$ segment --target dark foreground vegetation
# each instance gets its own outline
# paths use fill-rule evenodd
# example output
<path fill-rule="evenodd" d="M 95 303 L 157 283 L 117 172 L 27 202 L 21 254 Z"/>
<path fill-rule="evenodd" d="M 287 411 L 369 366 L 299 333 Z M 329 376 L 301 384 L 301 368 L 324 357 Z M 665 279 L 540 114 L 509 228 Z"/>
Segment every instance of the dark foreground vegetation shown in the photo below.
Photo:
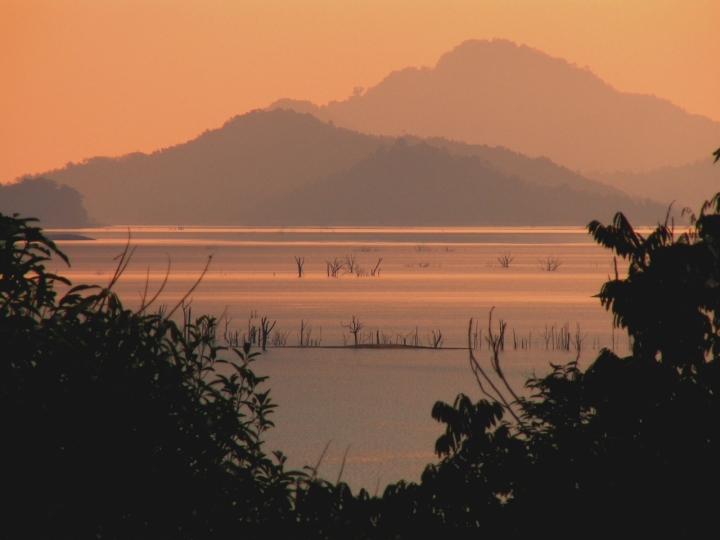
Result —
<path fill-rule="evenodd" d="M 68 281 L 45 270 L 51 257 L 66 258 L 31 220 L 0 215 L 0 416 L 3 439 L 0 466 L 0 487 L 3 503 L 0 536 L 7 538 L 528 538 L 539 535 L 550 538 L 693 538 L 717 528 L 715 513 L 720 500 L 720 197 L 706 204 L 687 232 L 676 236 L 670 223 L 661 224 L 647 238 L 638 235 L 620 213 L 608 227 L 594 221 L 588 228 L 596 240 L 630 265 L 627 278 L 613 277 L 603 286 L 598 298 L 633 339 L 633 355 L 621 359 L 607 349 L 583 372 L 576 363 L 554 367 L 551 374 L 526 381 L 533 397 L 521 398 L 504 382 L 498 355 L 492 361 L 493 378 L 471 355 L 472 368 L 487 398 L 474 403 L 461 394 L 453 405 L 437 402 L 431 415 L 446 426 L 435 447 L 440 462 L 426 466 L 420 484 L 401 482 L 388 486 L 380 498 L 317 478 L 313 470 L 285 471 L 281 452 L 267 453 L 262 443 L 274 405 L 251 368 L 255 354 L 247 347 L 226 349 L 215 344 L 216 320 L 207 316 L 174 324 L 172 308 L 159 314 L 150 297 L 137 312 L 126 310 L 112 289 L 128 259 L 124 256 L 108 288 L 77 285 L 61 297 L 55 289 Z"/>

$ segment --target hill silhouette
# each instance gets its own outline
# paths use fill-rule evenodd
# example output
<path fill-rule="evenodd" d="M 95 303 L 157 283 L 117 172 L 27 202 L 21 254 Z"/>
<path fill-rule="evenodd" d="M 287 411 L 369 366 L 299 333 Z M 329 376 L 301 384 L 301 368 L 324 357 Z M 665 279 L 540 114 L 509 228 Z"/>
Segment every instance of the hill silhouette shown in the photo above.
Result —
<path fill-rule="evenodd" d="M 564 185 L 550 187 L 504 175 L 490 168 L 478 156 L 458 156 L 424 143 L 410 146 L 401 138 L 388 150 L 382 148 L 348 170 L 311 185 L 298 188 L 287 194 L 270 199 L 256 209 L 255 222 L 264 224 L 343 225 L 449 226 L 456 225 L 581 225 L 587 223 L 587 216 L 598 215 L 609 220 L 619 208 L 634 222 L 653 223 L 663 216 L 665 209 L 662 205 L 615 194 L 589 196 Z"/>
<path fill-rule="evenodd" d="M 651 199 L 667 205 L 674 201 L 676 208 L 688 207 L 693 208 L 699 208 L 706 199 L 708 193 L 717 193 L 720 189 L 720 184 L 718 180 L 717 167 L 713 168 L 713 159 L 708 151 L 708 156 L 695 162 L 678 167 L 666 166 L 642 173 L 635 173 L 624 171 L 620 171 L 612 173 L 590 173 L 604 183 L 615 187 L 630 194 Z"/>
<path fill-rule="evenodd" d="M 245 212 L 264 198 L 311 182 L 320 177 L 345 169 L 375 150 L 384 139 L 367 136 L 320 122 L 312 116 L 283 111 L 271 112 L 254 111 L 233 118 L 218 129 L 208 130 L 193 140 L 148 154 L 134 153 L 117 158 L 97 157 L 42 174 L 47 177 L 76 188 L 83 194 L 90 215 L 97 221 L 114 224 L 246 224 Z"/>
<path fill-rule="evenodd" d="M 5 185 L 0 184 L 0 212 L 9 215 L 17 213 L 23 217 L 34 217 L 39 218 L 43 227 L 48 228 L 77 228 L 88 227 L 90 224 L 81 194 L 75 189 L 66 185 L 58 185 L 55 181 L 41 177 L 36 178 L 25 178 L 13 184 Z"/>
<path fill-rule="evenodd" d="M 397 138 L 366 135 L 325 123 L 310 115 L 287 110 L 276 109 L 272 111 L 255 111 L 233 118 L 220 128 L 203 133 L 194 140 L 149 154 L 135 153 L 117 158 L 97 157 L 43 175 L 81 191 L 91 218 L 99 222 L 118 224 L 197 224 L 212 225 L 221 224 L 292 223 L 293 211 L 284 217 L 277 205 L 287 194 L 299 192 L 326 179 L 333 179 L 377 152 L 380 147 L 392 147 Z M 516 177 L 526 183 L 555 189 L 563 186 L 587 198 L 598 195 L 623 198 L 620 191 L 561 167 L 546 158 L 530 158 L 504 148 L 474 145 L 438 138 L 406 137 L 407 146 L 426 145 L 441 149 L 450 155 L 473 157 L 475 162 L 503 177 Z M 440 189 L 436 195 L 440 197 L 450 196 L 450 192 Z M 348 186 L 347 198 L 352 199 L 353 189 Z M 450 160 L 437 166 L 453 165 Z M 387 215 L 395 224 L 397 218 Z"/>
<path fill-rule="evenodd" d="M 423 137 L 441 136 L 470 143 L 507 147 L 530 156 L 545 156 L 573 170 L 610 172 L 618 170 L 645 171 L 664 166 L 678 166 L 694 161 L 714 149 L 720 137 L 720 123 L 699 115 L 693 115 L 667 101 L 652 96 L 618 92 L 587 69 L 575 66 L 562 59 L 550 57 L 538 50 L 505 40 L 480 41 L 472 40 L 463 43 L 441 57 L 434 68 L 408 68 L 394 72 L 362 95 L 355 95 L 344 101 L 318 106 L 306 101 L 281 99 L 268 108 L 291 108 L 360 132 L 398 136 L 408 133 Z"/>

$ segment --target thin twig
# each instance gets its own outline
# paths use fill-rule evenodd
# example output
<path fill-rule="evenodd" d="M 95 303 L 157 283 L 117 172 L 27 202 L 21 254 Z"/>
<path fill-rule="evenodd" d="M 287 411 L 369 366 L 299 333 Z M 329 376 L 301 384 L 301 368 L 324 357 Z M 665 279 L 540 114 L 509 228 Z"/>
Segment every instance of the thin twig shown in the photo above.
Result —
<path fill-rule="evenodd" d="M 130 251 L 128 255 L 130 245 L 131 237 L 130 229 L 128 227 L 128 239 L 125 248 L 122 253 L 115 258 L 115 260 L 119 260 L 118 265 L 113 276 L 108 284 L 107 289 L 112 289 L 112 288 L 124 271 L 129 263 L 137 247 L 138 246 L 134 246 Z"/>
<path fill-rule="evenodd" d="M 184 302 L 194 291 L 200 283 L 208 269 L 212 258 L 212 254 L 208 256 L 208 261 L 203 271 L 198 279 L 195 283 L 176 306 L 168 313 L 167 318 L 169 319 L 172 315 Z"/>
<path fill-rule="evenodd" d="M 328 449 L 332 441 L 332 440 L 333 439 L 329 440 L 319 458 L 318 461 L 313 469 L 313 475 L 312 473 L 311 479 L 315 479 L 317 475 L 317 472 Z"/>
<path fill-rule="evenodd" d="M 500 362 L 499 349 L 504 339 L 504 335 L 506 324 L 500 318 L 500 333 L 496 338 L 492 333 L 492 312 L 494 309 L 494 305 L 490 312 L 489 317 L 488 332 L 489 336 L 486 338 L 493 351 L 493 356 L 491 359 L 491 364 L 494 370 L 516 402 L 520 401 L 517 395 L 513 390 L 506 378 L 500 366 Z"/>
<path fill-rule="evenodd" d="M 486 391 L 480 378 L 480 374 L 494 389 L 494 386 L 487 376 L 484 371 L 475 358 L 472 351 L 472 349 L 469 345 L 470 364 L 480 389 L 483 394 L 493 401 L 501 401 L 501 398 L 493 396 L 488 392 Z M 470 346 L 470 340 L 472 324 L 472 318 L 470 321 L 470 327 L 468 331 L 468 341 Z"/>
<path fill-rule="evenodd" d="M 168 263 L 165 276 L 162 283 L 156 293 L 150 301 L 145 305 L 143 297 L 143 305 L 138 313 L 141 313 L 146 310 L 149 306 L 153 304 L 154 302 L 159 296 L 164 289 L 167 283 L 169 276 L 171 263 L 169 254 L 166 253 L 168 259 Z M 146 285 L 146 291 L 147 289 L 147 283 Z"/>
<path fill-rule="evenodd" d="M 345 465 L 348 453 L 351 445 L 348 445 L 344 454 L 344 455 L 339 473 L 336 483 L 336 486 L 339 485 Z"/>
<path fill-rule="evenodd" d="M 482 368 L 474 356 L 471 347 L 468 347 L 470 359 L 471 367 L 477 379 L 483 393 L 492 399 L 497 402 L 502 402 L 502 403 L 521 427 L 522 423 L 520 419 L 513 410 L 510 404 L 504 396 L 495 385 Z M 484 390 L 479 378 L 478 373 L 480 373 L 485 380 L 499 397 L 499 399 L 494 398 Z M 468 342 L 470 346 L 470 340 L 472 325 L 472 320 L 471 318 L 468 333 Z"/>

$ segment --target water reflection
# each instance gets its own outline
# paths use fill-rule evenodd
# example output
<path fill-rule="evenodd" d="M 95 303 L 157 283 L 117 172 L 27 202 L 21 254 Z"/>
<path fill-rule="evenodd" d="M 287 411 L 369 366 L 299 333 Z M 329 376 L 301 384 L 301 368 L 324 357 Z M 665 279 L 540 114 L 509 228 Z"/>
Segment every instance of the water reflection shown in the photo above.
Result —
<path fill-rule="evenodd" d="M 138 247 L 116 290 L 128 307 L 138 306 L 147 280 L 150 292 L 161 285 L 169 259 L 171 267 L 168 283 L 159 301 L 172 306 L 188 292 L 212 254 L 211 268 L 191 298 L 194 313 L 224 314 L 223 324 L 242 335 L 264 315 L 277 322 L 275 329 L 285 334 L 288 345 L 298 345 L 301 320 L 320 345 L 339 346 L 351 339 L 341 325 L 355 315 L 364 325 L 365 339 L 397 341 L 414 333 L 423 345 L 429 344 L 433 332 L 442 332 L 444 347 L 467 347 L 469 319 L 479 320 L 480 344 L 490 309 L 508 323 L 504 361 L 518 390 L 527 374 L 546 370 L 550 362 L 570 361 L 578 352 L 553 350 L 546 340 L 548 333 L 566 327 L 585 338 L 582 360 L 589 363 L 600 347 L 615 347 L 621 354 L 628 346 L 612 332 L 610 316 L 593 297 L 613 271 L 611 254 L 597 246 L 582 228 L 373 228 L 283 229 L 132 227 L 132 243 Z M 329 439 L 333 441 L 321 471 L 333 480 L 347 445 L 352 445 L 343 477 L 355 488 L 363 486 L 370 490 L 401 478 L 418 479 L 424 465 L 431 459 L 434 441 L 442 429 L 430 417 L 430 409 L 437 399 L 452 401 L 459 391 L 478 398 L 465 350 L 374 350 L 283 348 L 269 350 L 259 362 L 259 370 L 271 376 L 272 393 L 280 406 L 276 415 L 277 429 L 268 434 L 269 445 L 289 453 L 292 467 L 315 463 Z M 71 260 L 72 268 L 51 268 L 79 283 L 108 283 L 128 235 L 128 230 L 118 227 L 79 231 L 95 241 L 58 241 Z M 327 277 L 327 261 L 352 254 L 361 268 L 373 268 L 380 258 L 379 275 L 358 277 L 357 273 Z M 555 272 L 542 271 L 538 261 L 552 254 L 562 262 Z M 506 251 L 514 256 L 509 268 L 502 268 L 497 258 Z M 305 276 L 298 279 L 295 256 L 305 257 Z"/>

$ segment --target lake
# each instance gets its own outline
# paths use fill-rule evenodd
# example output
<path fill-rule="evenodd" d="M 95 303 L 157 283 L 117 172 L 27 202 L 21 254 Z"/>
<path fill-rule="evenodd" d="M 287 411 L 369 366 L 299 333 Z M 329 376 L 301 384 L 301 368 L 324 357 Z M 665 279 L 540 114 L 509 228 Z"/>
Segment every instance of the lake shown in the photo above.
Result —
<path fill-rule="evenodd" d="M 526 375 L 547 373 L 550 362 L 561 363 L 576 359 L 581 341 L 580 362 L 586 367 L 604 346 L 623 354 L 629 350 L 626 333 L 612 329 L 612 318 L 594 297 L 614 270 L 612 253 L 596 245 L 584 229 L 563 227 L 404 228 L 328 228 L 132 227 L 130 233 L 134 256 L 115 288 L 127 307 L 139 307 L 147 281 L 149 298 L 155 294 L 170 267 L 168 281 L 155 306 L 175 307 L 198 280 L 211 256 L 209 269 L 190 297 L 193 314 L 215 314 L 228 334 L 247 335 L 265 316 L 276 323 L 270 341 L 287 346 L 270 347 L 255 364 L 256 373 L 268 375 L 274 401 L 280 405 L 274 414 L 275 428 L 266 436 L 267 450 L 282 449 L 293 468 L 316 464 L 326 445 L 331 443 L 319 469 L 322 477 L 336 481 L 346 450 L 347 458 L 342 478 L 355 490 L 364 487 L 372 493 L 399 479 L 418 481 L 424 466 L 435 459 L 432 449 L 443 428 L 429 416 L 435 400 L 451 402 L 460 391 L 477 400 L 481 396 L 468 362 L 468 326 L 474 319 L 471 341 L 478 359 L 486 363 L 490 355 L 484 342 L 491 308 L 495 333 L 500 319 L 506 322 L 503 363 L 515 388 L 521 391 Z M 78 283 L 108 284 L 128 239 L 128 227 L 64 231 L 95 238 L 90 241 L 57 241 L 72 263 L 64 269 L 60 260 L 50 268 Z M 354 320 L 362 326 L 357 332 L 359 343 L 407 343 L 423 345 L 415 348 L 353 348 L 355 337 L 347 327 Z M 327 277 L 336 260 L 354 263 L 351 275 L 346 264 L 336 277 Z M 557 347 L 559 333 L 572 342 L 568 350 Z M 299 347 L 301 324 L 303 341 L 321 347 Z M 298 277 L 297 259 L 304 260 L 302 277 Z M 559 263 L 555 271 L 547 271 L 548 263 Z"/>

